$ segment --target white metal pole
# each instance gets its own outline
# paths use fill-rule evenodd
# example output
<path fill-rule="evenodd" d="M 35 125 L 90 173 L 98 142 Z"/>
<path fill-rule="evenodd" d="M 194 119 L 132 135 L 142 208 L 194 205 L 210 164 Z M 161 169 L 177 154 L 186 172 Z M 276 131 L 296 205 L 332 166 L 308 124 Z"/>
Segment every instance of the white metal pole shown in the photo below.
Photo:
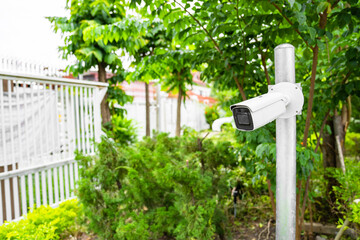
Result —
<path fill-rule="evenodd" d="M 296 116 L 288 118 L 278 118 L 276 121 L 276 240 L 295 240 L 296 208 Z M 289 44 L 281 44 L 275 48 L 275 83 L 288 82 L 295 83 L 295 60 L 294 47 Z"/>

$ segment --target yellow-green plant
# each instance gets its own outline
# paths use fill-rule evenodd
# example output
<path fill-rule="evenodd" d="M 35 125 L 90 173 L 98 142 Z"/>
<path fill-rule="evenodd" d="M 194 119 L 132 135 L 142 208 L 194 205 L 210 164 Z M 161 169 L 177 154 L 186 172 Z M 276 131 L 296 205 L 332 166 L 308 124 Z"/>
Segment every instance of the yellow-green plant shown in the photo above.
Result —
<path fill-rule="evenodd" d="M 62 239 L 71 234 L 73 234 L 77 231 L 76 226 L 76 221 L 81 215 L 81 208 L 77 200 L 69 200 L 61 204 L 56 209 L 49 206 L 41 206 L 28 213 L 25 218 L 17 222 L 6 223 L 0 226 L 0 240 L 18 240 L 22 239 L 31 240 L 51 240 Z"/>

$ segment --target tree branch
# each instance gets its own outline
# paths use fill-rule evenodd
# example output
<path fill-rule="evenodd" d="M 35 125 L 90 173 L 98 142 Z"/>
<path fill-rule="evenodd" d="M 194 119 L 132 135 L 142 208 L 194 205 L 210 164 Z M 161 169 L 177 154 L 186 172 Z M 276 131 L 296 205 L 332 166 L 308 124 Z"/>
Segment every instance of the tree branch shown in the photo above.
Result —
<path fill-rule="evenodd" d="M 288 23 L 292 26 L 294 25 L 292 21 L 285 15 L 281 9 L 276 3 L 272 2 L 271 3 L 280 13 Z M 294 29 L 303 40 L 308 47 L 312 48 L 304 38 L 301 34 L 299 30 L 295 28 Z"/>
<path fill-rule="evenodd" d="M 199 20 L 195 18 L 193 14 L 192 14 L 180 3 L 175 0 L 173 1 L 177 4 L 187 12 L 192 18 L 203 30 L 206 34 L 212 41 L 214 44 L 215 49 L 222 55 L 223 55 L 223 53 L 220 49 L 218 44 L 215 40 L 210 34 L 207 30 L 200 22 Z M 247 99 L 242 85 L 240 83 L 237 77 L 235 76 L 233 77 L 239 90 L 243 100 L 245 100 Z M 229 68 L 227 69 L 230 69 L 232 65 L 228 64 Z M 247 69 L 244 69 L 244 76 L 242 77 L 245 77 L 245 70 Z M 245 50 L 246 52 L 246 49 Z M 246 65 L 246 62 L 245 63 Z"/>
<path fill-rule="evenodd" d="M 199 20 L 194 17 L 193 14 L 192 14 L 181 4 L 175 0 L 173 1 L 176 3 L 188 13 L 193 19 L 203 30 L 210 39 L 211 39 L 215 46 L 215 48 L 222 56 L 223 54 L 224 53 L 220 50 L 219 46 L 215 40 L 210 34 L 205 27 L 201 24 Z"/>
<path fill-rule="evenodd" d="M 271 204 L 274 216 L 275 221 L 276 219 L 276 205 L 274 199 L 274 195 L 271 189 L 271 183 L 270 179 L 267 179 L 267 184 L 270 197 Z"/>
<path fill-rule="evenodd" d="M 244 61 L 243 74 L 242 81 L 242 85 L 243 87 L 244 83 L 246 75 L 246 69 L 247 63 L 246 59 L 247 61 L 246 48 L 246 44 L 245 37 L 243 37 L 243 43 L 244 47 L 243 45 L 244 51 Z"/>
<path fill-rule="evenodd" d="M 330 113 L 330 109 L 329 109 L 326 114 L 323 121 L 321 126 L 320 129 L 319 134 L 319 138 L 318 140 L 314 151 L 317 152 L 320 145 L 320 140 L 323 134 L 323 131 L 326 124 L 327 118 L 329 117 Z"/>
<path fill-rule="evenodd" d="M 239 8 L 239 0 L 237 0 L 237 6 L 236 11 L 237 9 L 237 18 L 239 27 L 241 30 L 243 35 L 243 30 L 240 23 Z"/>
<path fill-rule="evenodd" d="M 309 132 L 311 118 L 312 112 L 313 101 L 315 84 L 316 74 L 317 67 L 318 61 L 318 57 L 319 49 L 318 45 L 315 45 L 314 49 L 313 47 L 313 59 L 311 76 L 311 80 L 310 87 L 308 104 L 306 121 L 305 126 L 304 134 L 303 138 L 302 145 L 306 147 L 307 145 L 307 140 Z"/>
<path fill-rule="evenodd" d="M 266 78 L 268 85 L 271 85 L 270 79 L 266 64 L 265 53 L 262 52 L 259 46 L 259 48 L 261 56 L 262 65 L 263 65 Z"/>
<path fill-rule="evenodd" d="M 348 79 L 352 73 L 352 71 L 349 71 L 346 75 L 342 82 L 342 84 L 345 84 Z"/>
<path fill-rule="evenodd" d="M 332 5 L 331 3 L 331 8 L 334 9 L 340 1 L 341 0 L 336 0 Z M 330 2 L 329 0 L 328 2 Z"/>
<path fill-rule="evenodd" d="M 239 81 L 237 77 L 235 76 L 234 75 L 234 79 L 239 90 L 242 97 L 243 101 L 247 100 L 245 93 L 242 86 Z"/>
<path fill-rule="evenodd" d="M 348 127 L 351 120 L 352 110 L 351 96 L 348 96 L 346 100 L 347 104 L 348 104 L 348 108 L 346 109 L 348 109 L 347 120 L 347 125 L 346 123 L 344 132 L 347 132 Z"/>
<path fill-rule="evenodd" d="M 236 9 L 237 13 L 237 17 L 239 28 L 241 29 L 243 41 L 244 57 L 244 63 L 243 72 L 242 83 L 241 83 L 243 87 L 243 85 L 245 80 L 246 72 L 246 64 L 247 66 L 246 59 L 246 43 L 244 31 L 241 26 L 239 12 L 239 0 L 237 0 L 237 7 Z"/>
<path fill-rule="evenodd" d="M 299 226 L 300 231 L 301 231 L 304 221 L 305 209 L 307 200 L 306 202 L 306 200 L 308 196 L 308 192 L 309 186 L 310 181 L 311 173 L 310 173 L 306 182 L 305 191 L 303 200 L 303 204 L 301 210 L 300 227 Z"/>

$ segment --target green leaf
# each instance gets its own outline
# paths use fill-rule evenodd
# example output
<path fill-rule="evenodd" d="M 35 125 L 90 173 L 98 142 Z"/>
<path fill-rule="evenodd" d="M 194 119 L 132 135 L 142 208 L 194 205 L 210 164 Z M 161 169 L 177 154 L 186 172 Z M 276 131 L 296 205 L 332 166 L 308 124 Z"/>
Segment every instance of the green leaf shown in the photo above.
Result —
<path fill-rule="evenodd" d="M 326 34 L 326 35 L 330 42 L 333 38 L 333 34 L 332 33 L 327 31 Z"/>
<path fill-rule="evenodd" d="M 97 50 L 94 50 L 90 53 L 94 54 L 94 55 L 99 62 L 101 62 L 103 59 L 103 55 L 100 50 L 96 49 Z"/>
<path fill-rule="evenodd" d="M 116 55 L 114 54 L 109 54 L 107 55 L 106 55 L 104 60 L 107 64 L 111 64 L 115 61 L 116 57 Z"/>
<path fill-rule="evenodd" d="M 353 83 L 354 82 L 351 82 L 345 85 L 345 90 L 348 95 L 351 95 L 353 90 L 355 87 Z"/>
<path fill-rule="evenodd" d="M 316 34 L 316 29 L 312 27 L 309 27 L 309 31 L 311 39 L 314 40 L 315 40 Z"/>
<path fill-rule="evenodd" d="M 302 5 L 300 3 L 296 2 L 294 4 L 294 9 L 298 11 L 301 11 Z"/>
<path fill-rule="evenodd" d="M 289 3 L 292 8 L 295 2 L 295 0 L 288 0 Z"/>
<path fill-rule="evenodd" d="M 321 42 L 323 41 L 318 40 L 317 43 L 319 47 L 319 49 L 323 51 L 324 49 L 325 51 L 326 47 L 325 43 Z"/>
<path fill-rule="evenodd" d="M 258 146 L 255 151 L 256 155 L 261 158 L 265 156 L 264 155 L 266 152 L 267 154 L 268 146 L 267 144 L 262 144 L 258 145 Z"/>
<path fill-rule="evenodd" d="M 311 52 L 309 48 L 306 48 L 303 52 L 303 56 L 308 59 L 310 59 L 312 56 L 312 50 Z"/>
<path fill-rule="evenodd" d="M 317 6 L 317 10 L 316 8 L 318 14 L 325 11 L 328 7 L 330 3 L 328 2 L 322 2 Z"/>
<path fill-rule="evenodd" d="M 326 125 L 325 128 L 328 134 L 331 134 L 332 132 L 332 131 L 329 125 Z"/>
<path fill-rule="evenodd" d="M 297 12 L 296 11 L 295 16 L 300 25 L 306 25 L 306 19 L 307 19 L 304 13 L 302 12 Z"/>
<path fill-rule="evenodd" d="M 310 152 L 307 150 L 305 150 L 304 153 L 304 155 L 303 155 L 305 159 L 305 160 L 309 160 L 310 158 Z"/>

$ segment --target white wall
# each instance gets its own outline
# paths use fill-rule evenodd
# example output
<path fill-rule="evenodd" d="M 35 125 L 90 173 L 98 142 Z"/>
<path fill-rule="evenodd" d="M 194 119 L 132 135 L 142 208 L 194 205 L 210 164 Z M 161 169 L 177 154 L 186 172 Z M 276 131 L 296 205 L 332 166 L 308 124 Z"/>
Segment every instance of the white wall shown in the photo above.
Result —
<path fill-rule="evenodd" d="M 151 101 L 150 112 L 150 125 L 151 131 L 156 130 L 163 132 L 168 132 L 171 136 L 175 136 L 176 122 L 176 114 L 177 98 L 168 98 L 166 93 L 162 93 L 160 100 L 158 103 L 155 101 Z M 205 106 L 197 101 L 197 99 L 187 99 L 185 105 L 183 102 L 181 109 L 181 126 L 187 126 L 192 128 L 198 131 L 210 128 L 206 122 L 205 115 Z M 145 101 L 134 101 L 133 103 L 125 105 L 125 109 L 127 110 L 127 118 L 132 119 L 137 123 L 138 131 L 138 135 L 141 139 L 145 134 L 146 119 L 145 112 Z M 161 116 L 158 119 L 157 115 Z"/>

